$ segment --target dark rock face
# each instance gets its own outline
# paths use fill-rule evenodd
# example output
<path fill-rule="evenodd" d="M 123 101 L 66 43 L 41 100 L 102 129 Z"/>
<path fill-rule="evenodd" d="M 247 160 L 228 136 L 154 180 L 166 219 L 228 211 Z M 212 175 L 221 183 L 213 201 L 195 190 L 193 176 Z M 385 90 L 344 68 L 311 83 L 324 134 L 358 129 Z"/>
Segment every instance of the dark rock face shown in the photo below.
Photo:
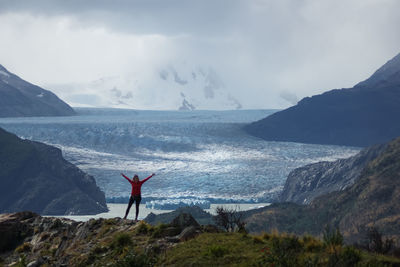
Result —
<path fill-rule="evenodd" d="M 90 235 L 96 237 L 106 224 L 112 224 L 121 231 L 126 230 L 130 227 L 127 223 L 120 219 L 114 219 L 107 221 L 102 219 L 96 220 L 90 220 L 86 222 L 76 222 L 68 219 L 62 218 L 42 217 L 36 214 L 29 212 L 18 212 L 20 213 L 0 214 L 0 234 L 2 238 L 0 240 L 0 254 L 6 263 L 18 262 L 18 258 L 24 253 L 27 265 L 32 265 L 36 262 L 40 262 L 48 266 L 77 266 L 77 264 L 72 262 L 71 250 L 77 250 L 73 251 L 78 255 L 89 253 L 93 246 L 100 241 L 95 238 L 92 240 L 85 239 Z"/>
<path fill-rule="evenodd" d="M 67 104 L 61 100 L 53 93 L 49 91 L 32 84 L 9 72 L 0 64 L 0 117 L 16 117 L 49 116 L 66 116 L 75 115 L 75 111 Z"/>
<path fill-rule="evenodd" d="M 341 191 L 352 185 L 359 176 L 366 165 L 384 151 L 386 147 L 385 145 L 377 145 L 372 147 L 364 149 L 356 155 L 346 159 L 341 159 L 334 162 L 319 162 L 295 169 L 288 176 L 284 188 L 279 197 L 279 201 L 284 202 L 293 202 L 299 204 L 309 204 L 315 197 L 335 191 Z"/>
<path fill-rule="evenodd" d="M 41 214 L 50 215 L 85 214 L 95 214 L 107 211 L 104 193 L 98 188 L 93 177 L 88 175 L 75 166 L 64 159 L 60 149 L 41 143 L 21 139 L 16 136 L 5 131 L 0 128 L 0 213 L 28 210 Z"/>
<path fill-rule="evenodd" d="M 0 253 L 10 250 L 14 249 L 23 239 L 32 234 L 33 230 L 28 227 L 22 222 L 27 220 L 31 220 L 35 218 L 40 215 L 30 212 L 19 212 L 21 213 L 9 214 L 4 214 L 0 216 Z"/>
<path fill-rule="evenodd" d="M 200 227 L 200 226 L 196 220 L 195 220 L 191 214 L 185 213 L 181 213 L 171 222 L 171 226 L 176 227 L 183 229 L 187 227 L 193 226 L 194 227 Z"/>
<path fill-rule="evenodd" d="M 326 226 L 338 227 L 348 242 L 352 243 L 360 241 L 365 235 L 367 227 L 376 227 L 386 236 L 394 238 L 396 242 L 400 241 L 400 141 L 399 137 L 386 145 L 384 151 L 374 159 L 369 161 L 354 184 L 341 191 L 332 192 L 315 198 L 309 205 L 300 205 L 293 203 L 276 203 L 257 212 L 253 212 L 246 220 L 248 230 L 254 232 L 270 231 L 275 228 L 280 231 L 301 234 L 308 233 L 320 236 Z"/>
<path fill-rule="evenodd" d="M 156 215 L 151 213 L 143 220 L 152 225 L 157 225 L 158 223 L 162 223 L 169 224 L 174 220 L 178 220 L 179 217 L 184 221 L 182 216 L 186 216 L 191 215 L 190 217 L 194 218 L 195 222 L 202 224 L 200 225 L 214 224 L 213 216 L 199 207 L 197 206 L 189 206 L 185 207 L 182 207 L 174 211 L 166 213 Z M 190 226 L 194 225 L 189 224 L 182 227 Z M 187 215 L 181 215 L 185 213 Z"/>
<path fill-rule="evenodd" d="M 285 110 L 273 114 L 266 118 L 248 125 L 244 128 L 248 133 L 266 140 L 279 141 L 287 141 L 307 143 L 357 146 L 363 147 L 386 142 L 400 135 L 400 94 L 400 54 L 379 69 L 368 79 L 349 89 L 332 90 L 322 94 L 302 99 L 298 104 Z"/>

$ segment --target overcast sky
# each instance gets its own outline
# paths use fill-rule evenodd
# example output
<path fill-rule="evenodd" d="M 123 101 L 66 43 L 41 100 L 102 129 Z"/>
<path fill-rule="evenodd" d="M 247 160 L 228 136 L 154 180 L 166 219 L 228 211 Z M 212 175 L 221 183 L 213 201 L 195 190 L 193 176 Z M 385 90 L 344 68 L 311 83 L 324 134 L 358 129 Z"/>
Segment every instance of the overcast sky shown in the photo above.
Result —
<path fill-rule="evenodd" d="M 200 0 L 196 1 L 182 0 L 143 0 L 139 1 L 117 0 L 0 0 L 0 63 L 11 71 L 31 82 L 41 85 L 89 82 L 106 76 L 121 75 L 140 69 L 156 69 L 161 66 L 183 61 L 214 68 L 221 77 L 230 93 L 242 102 L 244 108 L 280 108 L 290 105 L 300 98 L 336 88 L 350 87 L 369 76 L 380 66 L 400 52 L 400 0 L 250 0 L 236 1 Z M 278 103 L 277 96 L 287 100 Z"/>

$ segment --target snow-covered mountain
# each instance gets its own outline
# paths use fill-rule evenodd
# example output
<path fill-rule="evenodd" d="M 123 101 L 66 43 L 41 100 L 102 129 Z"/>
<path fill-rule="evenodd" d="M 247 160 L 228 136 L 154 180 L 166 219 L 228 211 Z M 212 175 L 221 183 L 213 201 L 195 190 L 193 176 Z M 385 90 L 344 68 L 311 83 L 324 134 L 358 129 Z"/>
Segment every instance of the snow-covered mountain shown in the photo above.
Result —
<path fill-rule="evenodd" d="M 242 106 L 239 101 L 230 94 L 218 74 L 211 68 L 194 67 L 182 63 L 179 67 L 171 65 L 151 71 L 138 71 L 124 75 L 105 77 L 88 83 L 82 84 L 51 85 L 52 88 L 64 99 L 73 106 L 128 108 L 141 109 L 156 109 L 183 110 L 206 109 L 218 110 L 225 109 L 240 109 Z"/>

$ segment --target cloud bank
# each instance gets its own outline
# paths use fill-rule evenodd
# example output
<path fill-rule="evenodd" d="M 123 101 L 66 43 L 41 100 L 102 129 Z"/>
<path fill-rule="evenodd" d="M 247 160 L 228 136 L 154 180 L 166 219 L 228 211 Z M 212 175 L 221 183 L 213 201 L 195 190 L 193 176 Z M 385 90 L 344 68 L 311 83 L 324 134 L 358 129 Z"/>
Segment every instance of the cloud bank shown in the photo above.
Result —
<path fill-rule="evenodd" d="M 35 1 L 3 0 L 0 4 L 0 64 L 30 81 L 48 87 L 55 84 L 85 84 L 105 77 L 126 76 L 140 72 L 142 79 L 150 79 L 154 73 L 167 66 L 186 63 L 214 69 L 224 83 L 226 90 L 246 108 L 282 108 L 293 104 L 300 98 L 335 88 L 349 87 L 371 75 L 376 69 L 400 51 L 400 37 L 398 33 L 400 0 L 341 0 L 313 1 L 309 0 L 199 1 L 165 1 L 91 0 L 83 1 L 39 0 Z"/>

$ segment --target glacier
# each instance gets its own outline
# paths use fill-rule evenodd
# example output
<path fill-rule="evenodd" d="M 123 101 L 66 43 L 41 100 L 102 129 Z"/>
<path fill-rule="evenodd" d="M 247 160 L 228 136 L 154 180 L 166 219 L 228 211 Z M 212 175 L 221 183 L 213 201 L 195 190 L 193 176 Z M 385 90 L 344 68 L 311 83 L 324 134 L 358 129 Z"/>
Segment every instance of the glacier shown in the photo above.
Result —
<path fill-rule="evenodd" d="M 0 127 L 14 133 L 23 138 L 44 142 L 61 148 L 65 158 L 95 177 L 97 183 L 110 201 L 117 199 L 126 200 L 130 192 L 130 185 L 120 175 L 120 171 L 130 176 L 137 174 L 142 179 L 154 172 L 158 174 L 145 183 L 142 188 L 143 202 L 152 201 L 154 205 L 163 205 L 194 199 L 200 203 L 236 202 L 241 203 L 273 201 L 282 188 L 289 172 L 295 168 L 318 161 L 330 161 L 351 156 L 358 152 L 361 148 L 351 147 L 318 145 L 284 142 L 268 142 L 248 135 L 241 129 L 245 124 L 272 114 L 276 110 L 188 111 L 165 111 L 77 108 L 78 115 L 69 117 L 5 118 L 0 119 Z"/>

